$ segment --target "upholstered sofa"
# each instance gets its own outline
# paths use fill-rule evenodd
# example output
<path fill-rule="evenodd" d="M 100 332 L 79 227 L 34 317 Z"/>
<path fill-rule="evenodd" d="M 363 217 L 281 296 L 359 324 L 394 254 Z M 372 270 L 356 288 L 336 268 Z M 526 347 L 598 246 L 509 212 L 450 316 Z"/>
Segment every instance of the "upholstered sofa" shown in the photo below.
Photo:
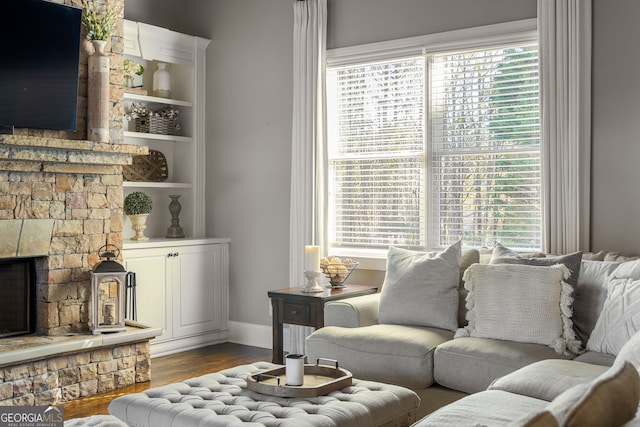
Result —
<path fill-rule="evenodd" d="M 574 387 L 599 387 L 623 374 L 631 375 L 624 362 L 628 359 L 636 369 L 640 366 L 640 334 L 630 338 L 640 325 L 640 261 L 609 252 L 547 256 L 543 254 L 518 254 L 498 244 L 493 250 L 458 250 L 458 261 L 433 266 L 430 260 L 441 257 L 443 252 L 424 254 L 390 250 L 382 293 L 328 303 L 325 308 L 325 327 L 314 332 L 306 340 L 306 352 L 310 361 L 320 357 L 336 359 L 356 377 L 400 385 L 413 389 L 421 398 L 418 426 L 457 425 L 525 425 L 524 416 L 536 414 L 542 426 L 551 413 L 561 418 L 561 403 L 576 394 Z M 529 309 L 533 301 L 544 297 L 553 293 L 552 301 L 543 302 L 541 313 Z M 628 393 L 633 403 L 638 373 L 633 369 L 636 378 L 624 378 L 633 384 Z M 456 267 L 455 284 L 442 287 L 438 282 L 444 276 L 451 284 L 453 267 Z M 451 296 L 451 287 L 456 291 L 455 310 Z M 440 287 L 435 291 L 425 293 L 425 288 Z M 637 314 L 629 307 L 636 300 Z M 539 271 L 549 276 L 538 279 Z M 549 336 L 546 331 L 560 328 Z"/>

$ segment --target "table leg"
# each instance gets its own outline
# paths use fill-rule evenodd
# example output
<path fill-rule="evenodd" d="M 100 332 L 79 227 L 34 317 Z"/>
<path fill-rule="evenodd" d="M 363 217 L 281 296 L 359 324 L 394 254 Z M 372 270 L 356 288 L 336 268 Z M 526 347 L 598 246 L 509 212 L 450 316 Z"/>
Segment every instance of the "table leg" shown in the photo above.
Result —
<path fill-rule="evenodd" d="M 283 351 L 283 323 L 281 317 L 281 312 L 278 299 L 272 298 L 271 302 L 272 304 L 272 321 L 273 319 L 272 328 L 272 363 L 283 365 L 284 362 Z"/>

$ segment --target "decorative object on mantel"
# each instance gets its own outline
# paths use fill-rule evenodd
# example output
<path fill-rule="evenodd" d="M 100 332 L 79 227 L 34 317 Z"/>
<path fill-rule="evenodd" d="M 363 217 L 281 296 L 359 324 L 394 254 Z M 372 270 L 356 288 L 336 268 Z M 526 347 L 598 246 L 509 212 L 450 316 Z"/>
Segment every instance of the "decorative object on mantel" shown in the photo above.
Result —
<path fill-rule="evenodd" d="M 147 91 L 144 89 L 142 89 L 142 85 L 135 86 L 135 76 L 142 76 L 144 72 L 144 67 L 136 61 L 126 58 L 123 63 L 124 81 L 124 88 L 125 92 L 138 94 L 143 95 L 147 95 Z"/>
<path fill-rule="evenodd" d="M 87 37 L 91 42 L 93 49 L 88 59 L 87 127 L 88 131 L 87 139 L 98 142 L 109 142 L 109 81 L 110 61 L 105 51 L 107 43 L 110 40 L 117 16 L 116 11 L 109 7 L 103 15 L 99 16 L 94 4 L 83 0 L 84 11 L 82 21 L 87 30 Z"/>
<path fill-rule="evenodd" d="M 168 70 L 168 64 L 160 62 L 157 64 L 158 68 L 153 75 L 153 92 L 154 96 L 165 98 L 170 98 L 171 92 L 171 76 Z"/>
<path fill-rule="evenodd" d="M 166 238 L 184 238 L 185 236 L 183 228 L 179 225 L 179 214 L 181 211 L 182 207 L 178 199 L 182 196 L 178 195 L 168 195 L 171 199 L 169 206 L 169 211 L 171 215 L 171 224 L 167 231 Z"/>
<path fill-rule="evenodd" d="M 138 241 L 145 241 L 149 238 L 143 235 L 146 228 L 146 221 L 148 216 L 152 210 L 153 203 L 151 197 L 145 193 L 140 191 L 136 191 L 131 193 L 124 198 L 124 213 L 130 218 L 135 236 L 131 238 L 131 240 Z"/>
<path fill-rule="evenodd" d="M 331 256 L 327 257 L 320 258 L 320 267 L 322 272 L 326 275 L 330 282 L 333 289 L 345 287 L 344 283 L 359 263 L 350 259 L 350 258 L 341 259 L 335 256 Z"/>
<path fill-rule="evenodd" d="M 89 2 L 86 0 L 82 0 L 82 5 L 84 9 L 84 13 L 82 19 L 83 24 L 87 30 L 87 40 L 95 40 L 108 41 L 111 37 L 118 15 L 118 11 L 113 8 L 108 8 L 102 16 L 99 16 L 98 12 L 95 7 L 95 2 Z"/>
<path fill-rule="evenodd" d="M 94 53 L 89 56 L 88 61 L 88 89 L 87 100 L 88 104 L 87 117 L 88 139 L 92 141 L 101 142 L 109 142 L 109 136 L 109 58 L 104 52 L 107 41 L 95 40 L 91 40 L 94 47 Z"/>
<path fill-rule="evenodd" d="M 132 165 L 123 165 L 123 176 L 126 181 L 148 182 L 162 182 L 167 180 L 168 176 L 168 166 L 166 158 L 162 152 L 153 149 L 149 149 L 149 154 L 147 155 L 134 156 L 132 160 Z"/>
<path fill-rule="evenodd" d="M 169 105 L 158 111 L 152 111 L 145 105 L 137 103 L 132 103 L 130 109 L 125 115 L 126 120 L 134 120 L 135 128 L 135 132 L 170 135 L 176 135 L 180 129 L 178 121 L 180 111 L 174 106 Z"/>
<path fill-rule="evenodd" d="M 98 249 L 98 256 L 102 260 L 95 265 L 91 271 L 91 291 L 90 328 L 94 335 L 104 332 L 116 332 L 125 330 L 125 320 L 124 313 L 125 309 L 124 294 L 124 289 L 127 273 L 124 267 L 116 261 L 120 251 L 115 245 L 107 244 Z"/>

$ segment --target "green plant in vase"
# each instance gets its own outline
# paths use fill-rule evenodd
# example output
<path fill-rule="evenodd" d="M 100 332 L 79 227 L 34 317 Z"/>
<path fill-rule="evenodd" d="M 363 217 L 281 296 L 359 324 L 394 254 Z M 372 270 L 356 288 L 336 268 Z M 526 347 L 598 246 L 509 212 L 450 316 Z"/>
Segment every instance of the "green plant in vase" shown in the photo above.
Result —
<path fill-rule="evenodd" d="M 87 38 L 91 40 L 108 41 L 110 38 L 114 29 L 118 15 L 118 11 L 114 8 L 107 8 L 104 13 L 100 13 L 95 3 L 87 0 L 82 0 L 82 4 L 84 11 L 82 18 L 82 22 L 87 30 Z"/>
<path fill-rule="evenodd" d="M 140 241 L 145 241 L 149 238 L 143 235 L 146 228 L 146 222 L 148 215 L 152 212 L 153 203 L 152 198 L 147 194 L 140 191 L 136 191 L 127 195 L 124 200 L 124 213 L 130 218 L 135 235 L 131 240 Z"/>
<path fill-rule="evenodd" d="M 124 59 L 123 69 L 125 81 L 125 86 L 130 88 L 134 87 L 133 85 L 134 75 L 142 76 L 144 72 L 144 67 L 140 64 L 133 60 L 129 59 Z"/>

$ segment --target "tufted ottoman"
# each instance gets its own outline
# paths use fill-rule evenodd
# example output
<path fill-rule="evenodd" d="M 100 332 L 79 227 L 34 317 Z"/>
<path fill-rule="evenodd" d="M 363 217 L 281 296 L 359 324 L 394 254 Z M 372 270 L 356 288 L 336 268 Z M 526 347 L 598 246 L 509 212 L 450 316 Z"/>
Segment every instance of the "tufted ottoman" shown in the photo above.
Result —
<path fill-rule="evenodd" d="M 260 394 L 246 388 L 246 376 L 262 370 L 279 366 L 265 362 L 251 364 L 245 365 L 172 384 L 117 398 L 109 404 L 109 412 L 133 427 L 261 426 L 279 426 L 302 427 L 312 426 L 333 427 L 409 426 L 415 419 L 415 414 L 421 400 L 413 391 L 397 386 L 354 379 L 353 385 L 317 398 L 284 398 Z"/>

